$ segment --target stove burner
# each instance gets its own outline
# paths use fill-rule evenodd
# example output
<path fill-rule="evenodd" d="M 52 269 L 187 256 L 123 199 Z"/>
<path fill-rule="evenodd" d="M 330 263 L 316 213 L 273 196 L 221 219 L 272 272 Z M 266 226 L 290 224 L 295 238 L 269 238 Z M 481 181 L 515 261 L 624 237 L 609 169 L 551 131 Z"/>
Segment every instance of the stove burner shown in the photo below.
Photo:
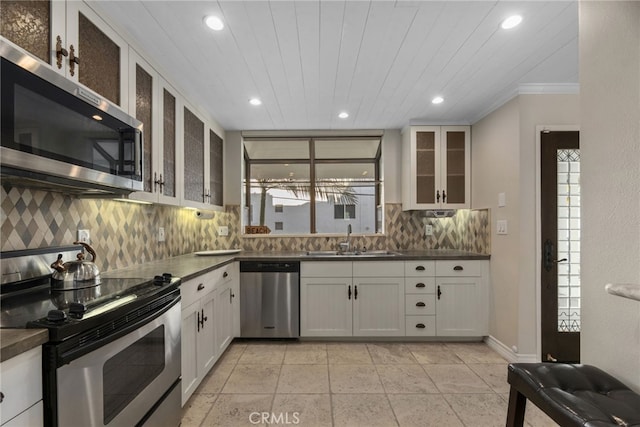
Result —
<path fill-rule="evenodd" d="M 158 275 L 154 276 L 153 283 L 155 285 L 156 285 L 160 286 L 171 282 L 172 277 L 172 273 L 163 273 L 162 275 Z"/>

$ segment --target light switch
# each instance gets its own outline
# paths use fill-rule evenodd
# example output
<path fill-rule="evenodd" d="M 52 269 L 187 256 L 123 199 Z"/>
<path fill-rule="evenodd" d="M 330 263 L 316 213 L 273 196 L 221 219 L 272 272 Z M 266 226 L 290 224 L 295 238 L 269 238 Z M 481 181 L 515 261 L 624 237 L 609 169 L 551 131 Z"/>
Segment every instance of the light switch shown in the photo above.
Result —
<path fill-rule="evenodd" d="M 424 235 L 427 236 L 432 236 L 433 234 L 433 229 L 432 225 L 428 224 L 425 224 L 424 227 Z"/>
<path fill-rule="evenodd" d="M 508 225 L 507 220 L 497 220 L 497 225 L 496 229 L 498 235 L 507 235 L 508 233 Z"/>
<path fill-rule="evenodd" d="M 502 192 L 498 194 L 498 207 L 505 207 L 506 205 L 506 193 Z"/>

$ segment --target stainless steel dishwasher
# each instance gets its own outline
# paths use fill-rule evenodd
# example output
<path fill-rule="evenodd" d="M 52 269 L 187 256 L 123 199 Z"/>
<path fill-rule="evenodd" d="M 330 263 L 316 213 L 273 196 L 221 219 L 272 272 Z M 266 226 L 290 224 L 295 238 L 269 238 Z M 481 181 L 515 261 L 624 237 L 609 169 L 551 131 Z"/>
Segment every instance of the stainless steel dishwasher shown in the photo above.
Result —
<path fill-rule="evenodd" d="M 240 261 L 240 289 L 241 337 L 254 338 L 286 338 L 299 337 L 299 286 L 300 262 L 246 261 Z"/>

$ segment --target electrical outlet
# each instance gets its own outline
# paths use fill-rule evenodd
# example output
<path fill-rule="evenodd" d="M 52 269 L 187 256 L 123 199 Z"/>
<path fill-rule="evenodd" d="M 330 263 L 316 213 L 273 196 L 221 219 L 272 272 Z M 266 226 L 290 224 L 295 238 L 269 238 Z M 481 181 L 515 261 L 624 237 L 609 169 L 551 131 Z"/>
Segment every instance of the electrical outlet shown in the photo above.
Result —
<path fill-rule="evenodd" d="M 429 224 L 425 224 L 424 227 L 424 235 L 427 236 L 432 236 L 433 234 L 433 226 Z"/>
<path fill-rule="evenodd" d="M 159 227 L 158 232 L 158 242 L 164 242 L 165 240 L 165 231 L 164 227 Z"/>
<path fill-rule="evenodd" d="M 221 226 L 219 227 L 218 228 L 218 232 L 220 236 L 228 236 L 229 232 L 228 226 Z"/>
<path fill-rule="evenodd" d="M 85 243 L 90 244 L 90 230 L 86 229 L 78 229 L 77 232 L 77 241 Z"/>
<path fill-rule="evenodd" d="M 497 230 L 496 230 L 498 235 L 507 235 L 508 233 L 508 225 L 507 220 L 497 220 L 496 224 L 497 226 Z"/>

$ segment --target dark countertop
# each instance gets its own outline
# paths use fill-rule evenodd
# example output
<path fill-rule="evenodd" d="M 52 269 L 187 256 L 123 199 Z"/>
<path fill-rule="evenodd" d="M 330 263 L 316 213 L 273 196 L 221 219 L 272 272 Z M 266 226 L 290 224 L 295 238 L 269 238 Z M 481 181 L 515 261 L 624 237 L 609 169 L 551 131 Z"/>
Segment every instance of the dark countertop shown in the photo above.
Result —
<path fill-rule="evenodd" d="M 384 260 L 389 261 L 422 260 L 446 260 L 450 259 L 463 260 L 490 260 L 490 255 L 479 254 L 470 252 L 454 250 L 425 250 L 423 251 L 394 251 L 399 255 L 391 256 L 360 256 L 356 255 L 350 256 L 308 256 L 306 251 L 266 252 L 241 252 L 236 254 L 207 256 L 201 256 L 191 253 L 163 260 L 149 262 L 138 266 L 102 273 L 102 277 L 150 277 L 167 272 L 184 280 L 188 280 L 215 269 L 236 261 L 280 260 L 287 261 L 376 261 Z"/>
<path fill-rule="evenodd" d="M 25 352 L 43 344 L 48 341 L 48 329 L 0 329 L 0 362 L 3 362 Z"/>

